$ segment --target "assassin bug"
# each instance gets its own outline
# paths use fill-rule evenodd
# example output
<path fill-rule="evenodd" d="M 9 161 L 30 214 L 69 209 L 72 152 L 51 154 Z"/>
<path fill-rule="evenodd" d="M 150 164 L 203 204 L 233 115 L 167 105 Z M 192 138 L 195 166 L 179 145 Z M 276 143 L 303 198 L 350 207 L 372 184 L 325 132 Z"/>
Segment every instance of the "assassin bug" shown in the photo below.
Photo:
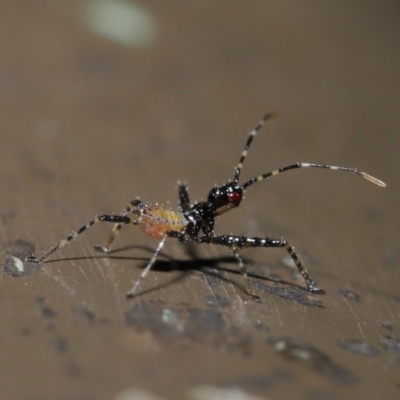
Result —
<path fill-rule="evenodd" d="M 176 211 L 157 205 L 151 205 L 143 202 L 138 199 L 131 201 L 121 215 L 97 215 L 52 248 L 42 256 L 38 257 L 32 255 L 27 257 L 26 261 L 39 263 L 43 262 L 60 248 L 73 241 L 82 233 L 99 221 L 115 223 L 105 246 L 95 246 L 96 250 L 107 254 L 122 226 L 128 224 L 139 225 L 143 232 L 152 237 L 160 239 L 158 246 L 150 261 L 130 290 L 126 293 L 127 297 L 132 297 L 143 280 L 154 264 L 165 242 L 168 237 L 174 238 L 183 243 L 192 242 L 199 244 L 205 243 L 226 246 L 230 248 L 237 259 L 241 273 L 244 279 L 248 295 L 252 300 L 261 301 L 255 293 L 248 276 L 243 260 L 239 254 L 239 248 L 258 247 L 264 247 L 285 248 L 302 276 L 309 292 L 314 293 L 323 293 L 323 290 L 317 288 L 292 247 L 285 239 L 264 238 L 229 235 L 215 235 L 214 230 L 215 218 L 240 205 L 244 192 L 249 186 L 292 169 L 305 168 L 321 168 L 338 171 L 352 172 L 357 174 L 378 186 L 385 187 L 385 183 L 359 169 L 321 164 L 300 162 L 265 173 L 249 180 L 243 184 L 239 183 L 240 174 L 250 146 L 254 138 L 266 121 L 276 114 L 270 113 L 264 116 L 250 132 L 238 164 L 235 168 L 233 180 L 221 186 L 217 186 L 210 190 L 207 200 L 191 205 L 188 189 L 185 184 L 179 183 L 178 188 L 180 210 Z"/>

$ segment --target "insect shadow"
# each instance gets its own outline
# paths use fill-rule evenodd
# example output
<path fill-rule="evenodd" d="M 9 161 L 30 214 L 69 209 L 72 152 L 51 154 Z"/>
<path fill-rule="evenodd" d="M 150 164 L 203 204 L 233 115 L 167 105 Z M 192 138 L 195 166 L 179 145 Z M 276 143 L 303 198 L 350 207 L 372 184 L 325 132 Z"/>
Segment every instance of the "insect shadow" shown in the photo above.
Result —
<path fill-rule="evenodd" d="M 194 271 L 198 271 L 204 274 L 205 279 L 211 288 L 220 286 L 221 282 L 230 283 L 241 291 L 246 292 L 246 288 L 238 282 L 232 280 L 227 276 L 222 273 L 238 275 L 242 274 L 235 268 L 227 268 L 220 264 L 237 264 L 237 259 L 233 256 L 200 257 L 193 246 L 189 243 L 184 246 L 185 251 L 190 258 L 181 260 L 170 256 L 164 252 L 160 252 L 159 256 L 165 259 L 157 259 L 152 268 L 153 271 L 164 272 L 170 272 L 177 271 L 181 273 L 170 280 L 158 284 L 150 288 L 141 291 L 140 295 L 153 292 L 179 282 L 183 280 L 187 274 Z M 119 248 L 115 248 L 107 254 L 102 255 L 65 257 L 46 261 L 47 264 L 63 261 L 95 260 L 104 259 L 132 261 L 144 261 L 137 267 L 143 270 L 147 267 L 148 258 L 144 257 L 127 256 L 119 255 L 119 253 L 131 250 L 143 250 L 153 255 L 153 250 L 151 247 L 135 245 L 130 245 Z M 248 277 L 258 280 L 270 282 L 274 284 L 284 284 L 304 295 L 310 294 L 303 286 L 274 276 L 273 278 L 256 273 L 248 272 Z M 253 263 L 251 259 L 244 258 L 243 260 L 249 265 Z M 272 294 L 283 297 L 272 289 L 267 291 Z M 267 285 L 263 284 L 264 292 Z"/>

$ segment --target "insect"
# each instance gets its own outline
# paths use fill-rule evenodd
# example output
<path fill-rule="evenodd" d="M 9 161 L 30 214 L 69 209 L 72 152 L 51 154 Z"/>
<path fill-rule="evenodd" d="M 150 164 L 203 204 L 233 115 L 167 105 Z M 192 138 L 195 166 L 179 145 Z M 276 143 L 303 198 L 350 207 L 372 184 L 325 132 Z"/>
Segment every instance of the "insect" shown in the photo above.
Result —
<path fill-rule="evenodd" d="M 193 242 L 197 244 L 207 243 L 229 247 L 236 258 L 243 277 L 249 298 L 261 302 L 260 297 L 255 293 L 249 278 L 242 258 L 239 253 L 240 248 L 257 248 L 261 247 L 284 248 L 290 256 L 304 280 L 308 291 L 312 293 L 323 293 L 322 289 L 316 288 L 315 283 L 301 262 L 294 249 L 286 240 L 267 237 L 263 238 L 231 235 L 217 235 L 214 231 L 215 218 L 239 206 L 243 198 L 244 191 L 252 185 L 287 171 L 300 168 L 320 168 L 337 171 L 351 172 L 357 174 L 378 186 L 385 187 L 385 183 L 370 175 L 356 168 L 344 167 L 313 163 L 300 162 L 273 170 L 255 177 L 240 185 L 239 180 L 243 165 L 254 138 L 266 121 L 276 114 L 268 112 L 249 133 L 239 161 L 235 168 L 233 180 L 221 186 L 217 186 L 211 189 L 206 201 L 191 204 L 186 184 L 178 183 L 178 190 L 180 210 L 174 210 L 158 205 L 152 205 L 137 199 L 130 202 L 120 215 L 97 215 L 61 241 L 40 257 L 30 255 L 25 260 L 31 262 L 42 263 L 60 248 L 64 247 L 67 243 L 75 240 L 79 235 L 98 222 L 108 222 L 114 224 L 105 246 L 95 246 L 96 250 L 105 253 L 109 252 L 112 244 L 123 225 L 131 224 L 139 226 L 143 232 L 152 237 L 160 240 L 157 248 L 149 262 L 130 290 L 126 293 L 126 297 L 133 297 L 141 283 L 153 266 L 167 238 L 174 238 L 182 243 Z"/>

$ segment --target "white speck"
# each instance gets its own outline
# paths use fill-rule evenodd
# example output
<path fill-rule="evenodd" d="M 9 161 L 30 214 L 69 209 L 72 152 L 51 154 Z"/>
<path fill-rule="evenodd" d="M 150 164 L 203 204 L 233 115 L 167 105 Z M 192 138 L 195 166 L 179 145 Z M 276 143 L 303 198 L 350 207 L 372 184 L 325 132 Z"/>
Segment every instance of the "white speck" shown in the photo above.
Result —
<path fill-rule="evenodd" d="M 19 272 L 24 272 L 25 270 L 24 266 L 23 261 L 19 258 L 12 256 L 13 261 L 16 268 Z"/>
<path fill-rule="evenodd" d="M 181 332 L 184 330 L 184 326 L 175 312 L 170 309 L 164 309 L 163 311 L 162 318 L 163 322 L 170 326 L 174 327 L 177 331 Z"/>

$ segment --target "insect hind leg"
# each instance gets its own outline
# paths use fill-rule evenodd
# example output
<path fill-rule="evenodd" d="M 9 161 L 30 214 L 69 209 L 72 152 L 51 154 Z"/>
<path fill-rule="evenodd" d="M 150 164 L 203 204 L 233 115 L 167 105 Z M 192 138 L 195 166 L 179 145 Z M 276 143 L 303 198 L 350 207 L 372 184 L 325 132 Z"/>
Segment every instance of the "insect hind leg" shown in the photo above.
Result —
<path fill-rule="evenodd" d="M 312 293 L 323 294 L 325 293 L 325 291 L 315 286 L 315 283 L 311 278 L 306 269 L 301 262 L 293 247 L 286 241 L 285 240 L 281 240 L 283 246 L 287 251 L 292 259 L 307 285 L 307 290 Z"/>
<path fill-rule="evenodd" d="M 217 236 L 204 236 L 198 239 L 197 243 L 208 243 L 221 245 L 233 248 L 266 247 L 285 248 L 289 254 L 303 278 L 307 286 L 307 290 L 312 293 L 316 293 L 321 294 L 325 293 L 323 290 L 316 287 L 314 282 L 301 262 L 294 249 L 286 240 L 279 239 L 251 237 L 228 235 L 221 235 Z M 247 274 L 244 268 L 243 260 L 242 262 L 233 249 L 235 255 L 239 261 L 242 274 L 246 279 Z M 248 294 L 252 297 L 252 291 Z"/>
<path fill-rule="evenodd" d="M 261 298 L 257 295 L 256 295 L 253 287 L 251 283 L 244 264 L 243 260 L 239 254 L 238 249 L 236 246 L 232 246 L 232 250 L 239 264 L 240 271 L 243 278 L 245 282 L 246 288 L 249 298 L 260 303 L 262 303 L 262 302 Z"/>

